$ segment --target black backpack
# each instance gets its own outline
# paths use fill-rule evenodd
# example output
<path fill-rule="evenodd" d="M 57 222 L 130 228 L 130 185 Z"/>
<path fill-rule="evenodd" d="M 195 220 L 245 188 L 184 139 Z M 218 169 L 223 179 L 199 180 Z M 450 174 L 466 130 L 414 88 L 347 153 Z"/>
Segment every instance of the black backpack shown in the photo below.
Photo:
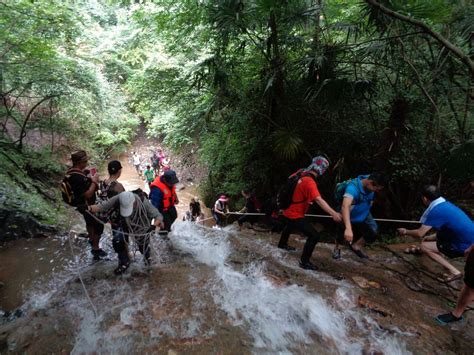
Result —
<path fill-rule="evenodd" d="M 286 182 L 279 190 L 277 196 L 277 208 L 280 210 L 284 210 L 290 207 L 291 204 L 296 203 L 301 203 L 305 201 L 293 201 L 293 194 L 295 190 L 297 184 L 299 180 L 304 174 L 304 170 L 300 169 L 299 171 L 289 177 Z M 314 178 L 310 173 L 309 176 Z"/>

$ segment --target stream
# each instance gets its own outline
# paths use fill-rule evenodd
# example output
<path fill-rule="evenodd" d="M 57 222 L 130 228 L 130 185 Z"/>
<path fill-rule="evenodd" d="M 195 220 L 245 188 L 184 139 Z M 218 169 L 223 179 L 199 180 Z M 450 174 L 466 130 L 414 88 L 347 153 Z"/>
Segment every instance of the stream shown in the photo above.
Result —
<path fill-rule="evenodd" d="M 344 251 L 342 261 L 336 264 L 329 259 L 331 245 L 319 244 L 313 256 L 321 265 L 321 272 L 304 271 L 297 266 L 298 256 L 305 240 L 296 236 L 297 253 L 288 253 L 275 247 L 278 236 L 246 230 L 240 233 L 234 224 L 221 230 L 180 220 L 190 200 L 196 193 L 192 186 L 185 186 L 178 194 L 180 201 L 178 219 L 168 237 L 157 235 L 152 241 L 154 262 L 151 267 L 145 265 L 139 253 L 134 253 L 133 262 L 127 273 L 119 277 L 113 274 L 116 258 L 111 245 L 110 232 L 107 227 L 101 246 L 109 253 L 110 260 L 92 262 L 87 240 L 79 235 L 85 228 L 79 221 L 68 235 L 45 239 L 16 240 L 1 247 L 0 277 L 4 285 L 0 290 L 1 308 L 11 311 L 21 306 L 21 315 L 15 319 L 5 320 L 0 328 L 0 351 L 17 353 L 128 354 L 148 353 L 173 354 L 183 353 L 248 354 L 252 353 L 349 354 L 463 353 L 472 342 L 472 317 L 451 334 L 449 329 L 436 326 L 429 315 L 443 308 L 444 304 L 436 299 L 409 291 L 393 274 L 365 262 L 353 259 Z M 120 155 L 123 167 L 121 181 L 127 190 L 147 187 L 124 156 Z M 401 270 L 403 265 L 387 252 L 377 251 L 373 262 L 386 263 Z M 376 280 L 380 287 L 359 288 L 350 277 L 354 274 Z"/>

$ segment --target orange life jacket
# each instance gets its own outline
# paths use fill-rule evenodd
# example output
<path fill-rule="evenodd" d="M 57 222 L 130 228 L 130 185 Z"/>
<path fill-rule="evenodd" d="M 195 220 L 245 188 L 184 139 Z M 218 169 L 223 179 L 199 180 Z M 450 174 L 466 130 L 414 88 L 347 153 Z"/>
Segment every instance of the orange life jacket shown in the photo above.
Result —
<path fill-rule="evenodd" d="M 150 190 L 153 187 L 159 188 L 163 193 L 163 211 L 167 211 L 170 207 L 175 206 L 177 199 L 176 191 L 176 187 L 174 184 L 172 188 L 171 188 L 163 182 L 162 183 L 161 178 L 156 178 L 150 186 Z"/>

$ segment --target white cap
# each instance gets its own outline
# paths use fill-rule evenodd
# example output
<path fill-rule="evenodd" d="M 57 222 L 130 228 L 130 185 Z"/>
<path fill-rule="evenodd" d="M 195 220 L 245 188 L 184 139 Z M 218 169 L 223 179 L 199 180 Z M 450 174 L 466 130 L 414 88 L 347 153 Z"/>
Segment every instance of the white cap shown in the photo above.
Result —
<path fill-rule="evenodd" d="M 135 197 L 133 193 L 131 192 L 123 192 L 119 194 L 120 210 L 120 212 L 121 216 L 125 217 L 129 217 L 132 213 L 133 209 L 133 205 L 135 201 Z"/>

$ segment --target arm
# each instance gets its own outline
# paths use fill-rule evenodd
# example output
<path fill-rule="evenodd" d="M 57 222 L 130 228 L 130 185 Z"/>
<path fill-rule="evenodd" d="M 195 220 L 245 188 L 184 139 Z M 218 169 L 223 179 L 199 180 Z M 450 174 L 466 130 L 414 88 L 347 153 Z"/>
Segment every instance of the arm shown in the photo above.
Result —
<path fill-rule="evenodd" d="M 90 185 L 88 189 L 85 191 L 83 195 L 85 198 L 87 200 L 94 196 L 95 192 L 98 190 L 99 182 L 99 177 L 97 173 L 96 175 L 92 176 L 91 179 L 92 180 Z"/>
<path fill-rule="evenodd" d="M 398 228 L 397 230 L 400 235 L 407 235 L 421 238 L 425 236 L 428 231 L 432 228 L 431 226 L 423 225 L 420 228 L 411 230 L 408 230 L 404 228 Z"/>
<path fill-rule="evenodd" d="M 102 212 L 106 212 L 115 207 L 118 202 L 119 198 L 119 194 L 109 199 L 98 204 L 93 205 L 89 206 L 89 211 L 93 213 Z"/>
<path fill-rule="evenodd" d="M 150 192 L 150 200 L 152 205 L 159 210 L 161 210 L 163 202 L 162 203 L 163 198 L 163 194 L 161 190 L 159 188 L 155 187 L 153 187 Z"/>
<path fill-rule="evenodd" d="M 343 199 L 341 210 L 342 218 L 345 228 L 344 234 L 344 238 L 350 243 L 352 243 L 353 238 L 353 234 L 352 227 L 350 219 L 350 208 L 352 204 L 353 198 L 350 196 L 345 196 Z"/>
<path fill-rule="evenodd" d="M 335 222 L 340 222 L 341 220 L 341 215 L 329 206 L 329 204 L 320 196 L 316 198 L 315 201 L 322 209 L 332 217 Z"/>
<path fill-rule="evenodd" d="M 143 202 L 145 207 L 148 218 L 153 219 L 155 219 L 154 225 L 158 227 L 164 227 L 163 222 L 163 216 L 159 211 L 158 209 L 153 206 L 149 200 L 145 199 L 144 200 Z"/>
<path fill-rule="evenodd" d="M 114 187 L 114 191 L 118 193 L 124 192 L 125 190 L 124 186 L 121 183 L 117 182 Z"/>

